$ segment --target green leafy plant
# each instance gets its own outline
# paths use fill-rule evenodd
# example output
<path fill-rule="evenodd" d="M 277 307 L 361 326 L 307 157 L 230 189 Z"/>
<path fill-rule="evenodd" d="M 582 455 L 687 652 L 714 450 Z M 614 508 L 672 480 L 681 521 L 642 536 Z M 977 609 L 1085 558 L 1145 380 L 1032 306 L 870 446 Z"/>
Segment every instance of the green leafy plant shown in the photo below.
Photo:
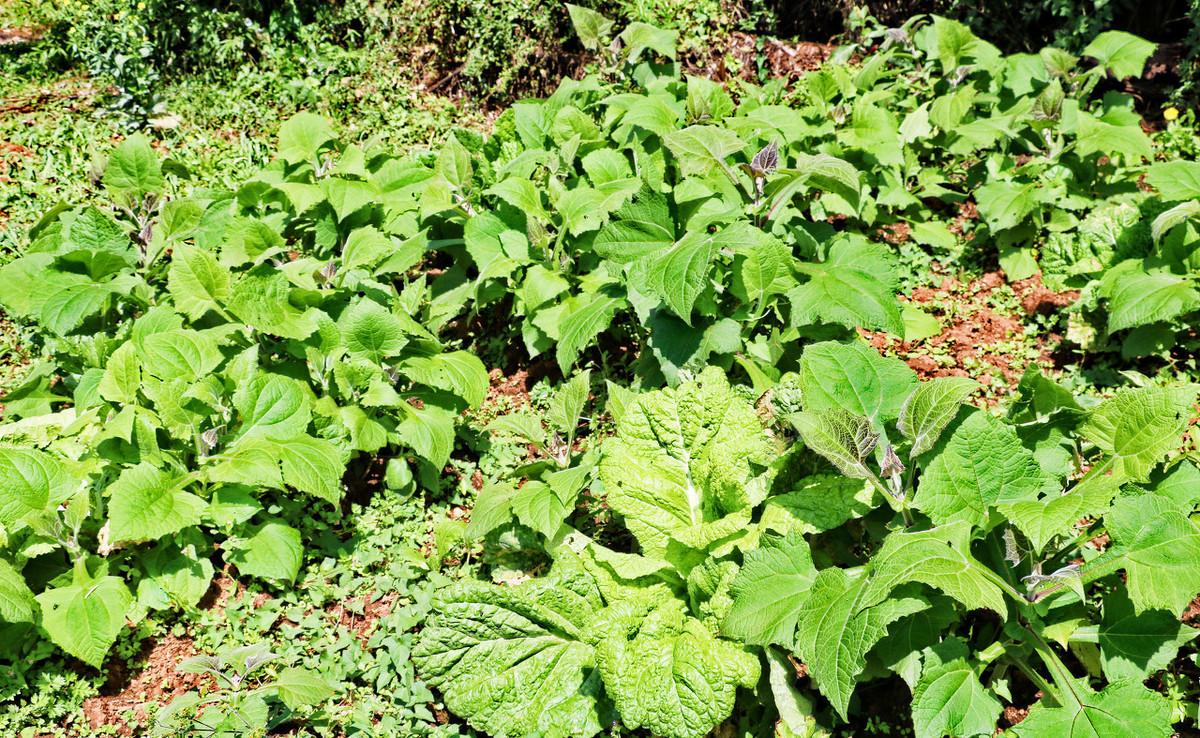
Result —
<path fill-rule="evenodd" d="M 402 167 L 369 177 L 361 148 L 336 149 L 328 123 L 304 113 L 282 126 L 279 159 L 236 192 L 206 192 L 186 198 L 166 198 L 168 176 L 146 139 L 134 136 L 113 151 L 102 179 L 112 204 L 58 208 L 43 220 L 27 253 L 0 269 L 4 308 L 37 324 L 47 357 L 38 389 L 9 407 L 0 462 L 6 470 L 0 520 L 6 532 L 2 562 L 7 622 L 37 624 L 64 650 L 98 667 L 127 617 L 137 619 L 150 610 L 194 607 L 212 579 L 214 541 L 243 574 L 283 583 L 294 581 L 304 555 L 301 535 L 278 515 L 271 496 L 299 494 L 339 507 L 347 462 L 358 453 L 398 455 L 397 465 L 413 464 L 431 487 L 454 448 L 456 414 L 483 399 L 488 380 L 480 360 L 463 351 L 449 351 L 420 319 L 428 301 L 423 282 L 406 280 L 405 272 L 421 258 L 421 246 L 397 240 L 377 201 L 417 203 Z"/>
<path fill-rule="evenodd" d="M 211 675 L 218 687 L 204 698 L 192 691 L 176 698 L 157 714 L 152 734 L 156 736 L 213 736 L 262 734 L 286 721 L 296 709 L 321 703 L 333 695 L 333 690 L 321 676 L 303 668 L 290 667 L 281 669 L 271 678 L 257 677 L 256 673 L 264 666 L 278 658 L 261 644 L 236 648 L 217 657 L 199 656 L 190 658 L 180 665 L 181 672 Z M 272 701 L 281 704 L 283 710 L 273 708 Z"/>
<path fill-rule="evenodd" d="M 859 343 L 823 342 L 806 347 L 796 379 L 803 406 L 766 418 L 713 367 L 672 389 L 641 394 L 624 405 L 616 435 L 600 444 L 597 485 L 636 545 L 630 550 L 613 550 L 581 535 L 570 516 L 546 541 L 554 562 L 550 575 L 510 587 L 467 582 L 441 593 L 414 653 L 420 672 L 470 724 L 489 733 L 594 735 L 612 721 L 669 736 L 702 736 L 730 715 L 737 688 L 747 690 L 738 719 L 828 729 L 854 715 L 854 688 L 860 680 L 894 673 L 912 690 L 912 717 L 917 736 L 988 735 L 1020 689 L 1041 690 L 1042 699 L 1012 732 L 1021 736 L 1086 735 L 1097 719 L 1121 735 L 1169 735 L 1174 718 L 1170 698 L 1141 684 L 1168 664 L 1195 633 L 1176 619 L 1200 589 L 1195 559 L 1200 533 L 1191 517 L 1199 501 L 1194 449 L 1179 442 L 1194 415 L 1195 385 L 1124 389 L 1109 399 L 1086 405 L 1032 369 L 1006 417 L 962 404 L 979 388 L 971 379 L 948 378 L 919 382 L 909 368 Z M 789 668 L 774 674 L 783 650 L 804 663 L 817 693 L 801 693 Z"/>
<path fill-rule="evenodd" d="M 616 436 L 605 444 L 598 471 L 608 502 L 640 543 L 641 553 L 615 552 L 556 520 L 547 539 L 555 559 L 549 576 L 506 588 L 466 581 L 438 594 L 436 613 L 423 629 L 413 655 L 424 679 L 444 692 L 448 706 L 482 731 L 515 735 L 594 735 L 616 719 L 629 728 L 643 727 L 662 736 L 702 736 L 731 713 L 738 688 L 754 686 L 760 670 L 756 659 L 729 640 L 717 637 L 717 624 L 729 597 L 718 590 L 727 585 L 733 569 L 707 560 L 709 549 L 728 547 L 770 487 L 774 444 L 749 402 L 730 386 L 718 369 L 711 368 L 676 388 L 640 395 L 624 408 Z M 556 473 L 588 478 L 593 464 L 585 463 Z M 522 495 L 533 484 L 557 491 L 554 482 L 528 481 L 515 494 Z M 476 515 L 494 517 L 495 506 L 481 500 Z M 484 637 L 503 622 L 495 640 Z"/>
<path fill-rule="evenodd" d="M 453 264 L 435 283 L 434 290 L 473 303 L 473 310 L 520 319 L 525 348 L 533 356 L 552 350 L 562 370 L 570 369 L 588 347 L 599 343 L 603 363 L 624 343 L 647 347 L 633 372 L 651 386 L 661 377 L 674 384 L 681 369 L 700 369 L 707 363 L 731 364 L 742 353 L 767 372 L 783 359 L 778 352 L 806 331 L 845 331 L 860 326 L 900 333 L 903 329 L 888 253 L 855 234 L 838 234 L 802 214 L 820 192 L 823 212 L 856 212 L 860 190 L 859 172 L 840 158 L 810 150 L 785 134 L 788 110 L 771 104 L 771 92 L 747 92 L 739 106 L 723 88 L 699 78 L 680 79 L 678 65 L 647 62 L 647 52 L 674 57 L 673 36 L 633 23 L 608 44 L 612 23 L 590 10 L 570 9 L 585 44 L 598 50 L 614 48 L 610 82 L 599 76 L 565 81 L 548 100 L 520 102 L 498 120 L 492 136 L 481 146 L 453 136 L 440 151 L 421 203 L 423 223 Z"/>

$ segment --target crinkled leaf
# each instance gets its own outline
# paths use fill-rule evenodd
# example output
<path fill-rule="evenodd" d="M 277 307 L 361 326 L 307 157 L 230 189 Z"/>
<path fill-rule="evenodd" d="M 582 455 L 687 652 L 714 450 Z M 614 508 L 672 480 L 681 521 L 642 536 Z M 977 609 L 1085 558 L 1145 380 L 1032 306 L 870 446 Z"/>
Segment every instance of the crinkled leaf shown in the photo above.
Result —
<path fill-rule="evenodd" d="M 643 394 L 625 410 L 616 437 L 605 442 L 600 468 L 611 508 L 622 516 L 647 556 L 663 558 L 669 538 L 714 521 L 733 511 L 745 510 L 765 498 L 768 467 L 775 452 L 752 406 L 733 391 L 721 370 L 711 367 L 694 380 L 676 388 Z"/>

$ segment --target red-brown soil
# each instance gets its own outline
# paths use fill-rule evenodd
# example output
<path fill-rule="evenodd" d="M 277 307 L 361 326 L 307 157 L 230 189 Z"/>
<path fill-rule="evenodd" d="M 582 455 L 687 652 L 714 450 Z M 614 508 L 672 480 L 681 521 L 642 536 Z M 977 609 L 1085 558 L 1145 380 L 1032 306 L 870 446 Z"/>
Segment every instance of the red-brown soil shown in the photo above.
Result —
<path fill-rule="evenodd" d="M 946 276 L 937 286 L 916 288 L 907 299 L 920 305 L 942 323 L 942 331 L 938 335 L 918 341 L 907 342 L 884 333 L 861 331 L 876 349 L 897 355 L 924 379 L 946 376 L 973 377 L 990 389 L 991 403 L 997 401 L 996 393 L 1016 386 L 1029 360 L 1013 354 L 1009 348 L 1024 341 L 1037 347 L 1039 364 L 1052 365 L 1051 353 L 1061 341 L 1061 336 L 1052 332 L 1026 338 L 1025 317 L 1062 308 L 1078 298 L 1078 292 L 1056 293 L 1044 287 L 1038 276 L 1010 284 L 1023 312 L 1006 312 L 996 306 L 1001 302 L 994 293 L 1006 283 L 1003 273 L 995 270 L 965 284 L 957 278 Z M 979 371 L 980 364 L 993 368 L 993 372 Z M 998 377 L 1002 385 L 995 385 Z"/>

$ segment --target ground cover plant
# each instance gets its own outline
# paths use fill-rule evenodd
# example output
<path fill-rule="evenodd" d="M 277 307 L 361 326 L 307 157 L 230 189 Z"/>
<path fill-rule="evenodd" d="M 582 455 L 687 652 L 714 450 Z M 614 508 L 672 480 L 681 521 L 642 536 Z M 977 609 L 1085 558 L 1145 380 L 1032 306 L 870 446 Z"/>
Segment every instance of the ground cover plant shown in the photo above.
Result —
<path fill-rule="evenodd" d="M 955 19 L 921 15 L 890 29 L 857 10 L 828 60 L 794 79 L 705 78 L 690 60 L 730 21 L 655 3 L 645 8 L 565 5 L 547 12 L 572 26 L 581 71 L 491 113 L 485 126 L 401 105 L 391 127 L 374 91 L 329 85 L 336 73 L 380 65 L 385 43 L 346 51 L 319 39 L 391 26 L 387 12 L 349 20 L 344 7 L 311 25 L 303 4 L 237 25 L 234 5 L 155 32 L 239 39 L 220 53 L 261 53 L 258 68 L 228 79 L 148 56 L 127 72 L 170 70 L 99 118 L 54 138 L 67 157 L 42 167 L 64 181 L 42 186 L 24 162 L 0 275 L 0 301 L 15 350 L 0 421 L 0 730 L 19 735 L 492 735 L 496 736 L 1173 735 L 1195 730 L 1200 478 L 1195 345 L 1200 199 L 1192 112 L 1150 110 L 1137 82 L 1156 48 L 1133 34 L 1107 29 L 1067 50 L 1006 54 Z M 234 110 L 241 143 L 231 145 L 202 108 L 224 89 L 278 93 L 272 107 Z M 979 321 L 1005 371 L 933 352 Z M 504 100 L 478 67 L 478 95 Z M 80 112 L 56 107 L 47 120 L 79 120 Z M 222 144 L 185 142 L 201 129 Z M 103 8 L 87 21 L 108 33 Z"/>

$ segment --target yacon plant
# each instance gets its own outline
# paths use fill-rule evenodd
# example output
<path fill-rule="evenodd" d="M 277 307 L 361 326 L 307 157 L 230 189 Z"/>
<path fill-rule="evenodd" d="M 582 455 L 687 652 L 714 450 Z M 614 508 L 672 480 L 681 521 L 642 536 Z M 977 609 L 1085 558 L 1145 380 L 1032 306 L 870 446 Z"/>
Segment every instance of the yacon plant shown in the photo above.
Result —
<path fill-rule="evenodd" d="M 45 359 L 7 408 L 9 423 L 0 429 L 0 620 L 41 628 L 61 649 L 98 667 L 124 625 L 152 610 L 195 606 L 212 580 L 214 543 L 241 573 L 284 583 L 295 579 L 304 555 L 300 532 L 278 513 L 307 503 L 340 507 L 346 463 L 360 452 L 392 456 L 386 479 L 402 484 L 414 477 L 409 466 L 434 481 L 453 449 L 457 413 L 482 401 L 488 381 L 481 362 L 468 352 L 450 350 L 420 320 L 427 298 L 423 282 L 404 279 L 422 252 L 396 239 L 379 201 L 412 199 L 403 170 L 368 176 L 360 149 L 334 147 L 332 132 L 321 119 L 302 114 L 282 126 L 279 159 L 235 192 L 199 191 L 187 198 L 167 199 L 168 177 L 146 139 L 132 136 L 112 153 L 102 178 L 109 202 L 56 209 L 34 230 L 30 250 L 0 269 L 0 300 L 9 314 L 32 323 Z"/>

